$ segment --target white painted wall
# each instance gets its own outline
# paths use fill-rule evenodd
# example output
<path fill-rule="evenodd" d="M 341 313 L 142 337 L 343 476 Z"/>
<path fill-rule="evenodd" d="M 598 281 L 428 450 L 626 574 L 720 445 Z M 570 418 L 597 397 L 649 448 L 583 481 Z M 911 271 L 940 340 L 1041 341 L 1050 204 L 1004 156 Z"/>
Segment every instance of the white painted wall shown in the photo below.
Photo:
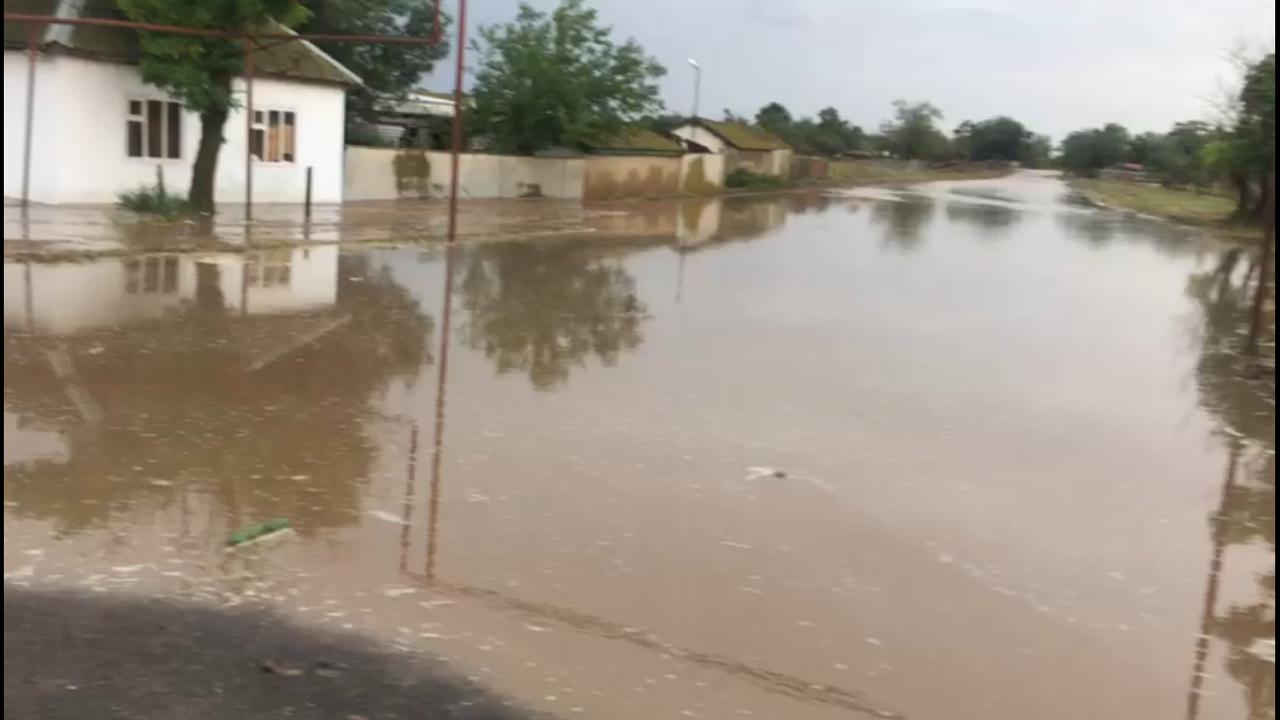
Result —
<path fill-rule="evenodd" d="M 725 156 L 720 154 L 704 153 L 686 153 L 680 157 L 680 166 L 679 185 L 682 190 L 691 191 L 687 184 L 687 180 L 691 166 L 697 161 L 701 162 L 704 181 L 710 186 L 723 189 L 725 173 Z"/>
<path fill-rule="evenodd" d="M 167 188 L 185 194 L 199 141 L 200 126 L 197 114 L 184 112 L 182 159 L 129 158 L 126 145 L 127 101 L 131 99 L 168 99 L 161 91 L 142 82 L 136 67 L 60 55 L 43 56 L 38 65 L 32 164 L 31 200 L 46 203 L 113 203 L 121 191 L 155 183 L 157 165 L 163 168 Z M 254 163 L 254 202 L 303 202 L 306 166 L 313 167 L 313 202 L 321 203 L 342 201 L 345 90 L 337 86 L 257 78 L 254 85 L 254 102 L 257 109 L 292 110 L 297 116 L 295 163 Z M 21 52 L 5 50 L 5 197 L 20 197 L 25 95 L 26 59 Z M 222 203 L 242 202 L 245 187 L 244 154 L 246 142 L 243 112 L 235 109 L 227 121 L 217 171 L 216 199 Z M 232 91 L 243 102 L 244 81 L 236 80 Z"/>
<path fill-rule="evenodd" d="M 135 258 L 110 258 L 76 263 L 32 264 L 29 269 L 22 263 L 4 263 L 4 326 L 28 329 L 32 323 L 43 332 L 62 335 L 108 326 L 123 325 L 160 317 L 196 300 L 197 264 L 208 263 L 220 266 L 218 282 L 227 311 L 239 312 L 244 299 L 247 314 L 281 314 L 323 308 L 336 304 L 339 250 L 335 244 L 308 248 L 295 248 L 243 254 L 168 255 L 177 260 L 177 284 L 168 292 L 143 292 L 136 285 L 131 291 L 127 263 L 131 260 L 144 262 L 164 255 L 146 255 Z M 259 284 L 242 293 L 245 263 L 261 260 L 289 264 L 289 282 L 270 286 Z"/>
<path fill-rule="evenodd" d="M 577 200 L 582 198 L 585 172 L 585 160 L 578 158 L 544 158 L 467 153 L 460 155 L 459 177 L 460 198 L 508 198 L 529 197 L 536 190 L 540 197 Z M 393 162 L 399 150 L 386 148 L 350 147 L 346 151 L 345 176 L 346 180 L 345 199 L 350 201 L 399 199 Z M 450 156 L 447 152 L 426 152 L 430 165 L 431 196 L 446 197 L 450 186 Z"/>
<path fill-rule="evenodd" d="M 682 138 L 699 144 L 707 148 L 711 153 L 723 153 L 728 146 L 720 137 L 700 125 L 686 124 L 672 130 L 672 134 Z"/>

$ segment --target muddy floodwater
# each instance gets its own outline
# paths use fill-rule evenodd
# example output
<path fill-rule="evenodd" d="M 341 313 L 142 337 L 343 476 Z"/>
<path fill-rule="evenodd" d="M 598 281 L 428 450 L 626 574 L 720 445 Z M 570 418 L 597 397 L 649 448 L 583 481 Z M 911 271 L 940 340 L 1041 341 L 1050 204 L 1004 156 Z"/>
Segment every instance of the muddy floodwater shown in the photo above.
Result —
<path fill-rule="evenodd" d="M 1080 207 L 1056 177 L 1025 173 L 1002 179 L 892 188 L 621 205 L 595 217 L 595 232 L 521 242 L 369 248 L 322 245 L 244 254 L 149 255 L 58 264 L 4 263 L 4 568 L 7 591 L 164 598 L 209 608 L 258 608 L 305 629 L 362 637 L 406 658 L 429 657 L 481 694 L 533 716 L 611 718 L 908 718 L 912 720 L 1274 718 L 1274 389 L 1235 357 L 1245 323 L 1242 293 L 1249 256 L 1162 223 Z M 233 551 L 225 546 L 232 531 L 276 517 L 288 520 L 292 533 Z"/>

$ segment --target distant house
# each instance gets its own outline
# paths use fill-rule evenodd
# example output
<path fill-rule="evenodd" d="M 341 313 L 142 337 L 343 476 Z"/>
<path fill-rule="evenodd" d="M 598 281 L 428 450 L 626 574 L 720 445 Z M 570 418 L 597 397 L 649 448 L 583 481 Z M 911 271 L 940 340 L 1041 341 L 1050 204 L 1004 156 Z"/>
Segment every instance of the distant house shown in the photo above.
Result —
<path fill-rule="evenodd" d="M 389 97 L 379 99 L 374 106 L 376 117 L 374 131 L 386 141 L 401 147 L 418 147 L 432 149 L 442 149 L 448 147 L 455 102 L 451 93 L 442 93 L 419 88 L 408 91 L 403 97 Z M 464 107 L 469 104 L 464 95 Z"/>
<path fill-rule="evenodd" d="M 200 118 L 158 88 L 144 83 L 137 68 L 139 51 L 136 32 L 127 29 L 51 24 L 37 28 L 38 46 L 31 144 L 30 199 L 41 203 L 111 203 L 123 191 L 155 183 L 158 167 L 171 191 L 186 193 L 200 137 Z M 243 109 L 234 109 L 227 120 L 216 174 L 215 195 L 218 200 L 237 202 L 243 199 L 245 180 L 244 160 L 246 144 L 254 150 L 254 199 L 263 202 L 302 202 L 307 168 L 314 168 L 313 199 L 318 202 L 342 201 L 345 98 L 347 90 L 360 84 L 360 78 L 308 41 L 263 41 L 255 51 L 254 112 L 251 130 L 246 134 Z M 26 24 L 4 23 L 4 194 L 7 199 L 21 196 L 25 141 L 28 62 L 25 53 Z M 123 18 L 114 0 L 6 0 L 5 11 L 65 17 Z M 244 100 L 245 82 L 238 77 L 231 88 L 239 104 Z"/>
<path fill-rule="evenodd" d="M 726 169 L 730 170 L 739 168 L 762 174 L 784 177 L 789 175 L 793 150 L 789 145 L 763 128 L 735 122 L 719 122 L 699 118 L 675 128 L 672 133 L 682 140 L 689 151 L 714 153 L 726 155 Z"/>

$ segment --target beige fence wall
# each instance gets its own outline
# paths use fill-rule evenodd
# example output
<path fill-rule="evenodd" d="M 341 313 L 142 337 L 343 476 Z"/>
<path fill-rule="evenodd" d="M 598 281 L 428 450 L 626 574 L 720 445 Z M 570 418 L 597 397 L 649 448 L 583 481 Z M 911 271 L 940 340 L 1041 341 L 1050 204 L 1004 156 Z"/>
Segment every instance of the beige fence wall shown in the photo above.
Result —
<path fill-rule="evenodd" d="M 464 198 L 498 198 L 541 197 L 565 199 L 582 199 L 586 162 L 580 158 L 537 158 L 466 153 L 460 156 L 459 177 L 459 195 Z M 450 182 L 450 154 L 442 152 L 381 148 L 347 147 L 345 158 L 344 199 L 349 201 L 433 197 L 447 197 Z"/>
<path fill-rule="evenodd" d="M 717 193 L 723 189 L 726 165 L 725 155 L 708 153 L 690 153 L 680 157 L 680 174 L 679 183 L 681 192 L 696 195 Z"/>
<path fill-rule="evenodd" d="M 580 200 L 597 200 L 682 194 L 711 194 L 724 187 L 725 156 L 714 154 L 688 154 L 677 157 L 593 155 L 582 158 L 540 158 L 467 153 L 460 156 L 459 177 L 461 198 L 499 198 L 540 197 Z M 450 155 L 442 152 L 381 148 L 347 147 L 345 157 L 344 200 L 352 201 L 434 197 L 446 197 L 449 189 Z"/>
<path fill-rule="evenodd" d="M 680 191 L 681 162 L 679 156 L 643 156 L 594 155 L 586 157 L 586 170 L 583 199 L 589 201 L 613 199 L 675 195 Z"/>

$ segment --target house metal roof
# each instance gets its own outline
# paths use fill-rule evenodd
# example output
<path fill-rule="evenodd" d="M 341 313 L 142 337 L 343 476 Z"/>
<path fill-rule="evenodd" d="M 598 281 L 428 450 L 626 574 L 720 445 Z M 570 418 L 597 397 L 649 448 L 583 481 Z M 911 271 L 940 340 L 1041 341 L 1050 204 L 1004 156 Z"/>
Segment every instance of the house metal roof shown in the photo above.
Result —
<path fill-rule="evenodd" d="M 683 147 L 678 143 L 651 130 L 635 126 L 628 126 L 609 138 L 585 142 L 584 145 L 589 151 L 600 154 L 637 154 L 660 155 L 678 155 L 684 152 Z"/>
<path fill-rule="evenodd" d="M 346 85 L 362 85 L 358 76 L 307 40 L 287 41 L 260 41 L 254 48 L 254 77 L 271 77 Z M 140 53 L 137 32 L 129 29 L 96 26 L 45 24 L 39 31 L 41 48 L 60 47 L 72 53 L 103 60 L 131 63 L 138 63 Z M 113 0 L 5 0 L 6 12 L 86 18 L 126 19 Z M 4 43 L 6 48 L 25 47 L 27 30 L 25 23 L 4 23 Z M 294 32 L 277 24 L 271 31 Z"/>
<path fill-rule="evenodd" d="M 695 122 L 718 136 L 728 144 L 740 150 L 761 151 L 790 149 L 789 145 L 768 131 L 762 128 L 741 123 L 713 121 L 699 118 Z"/>

